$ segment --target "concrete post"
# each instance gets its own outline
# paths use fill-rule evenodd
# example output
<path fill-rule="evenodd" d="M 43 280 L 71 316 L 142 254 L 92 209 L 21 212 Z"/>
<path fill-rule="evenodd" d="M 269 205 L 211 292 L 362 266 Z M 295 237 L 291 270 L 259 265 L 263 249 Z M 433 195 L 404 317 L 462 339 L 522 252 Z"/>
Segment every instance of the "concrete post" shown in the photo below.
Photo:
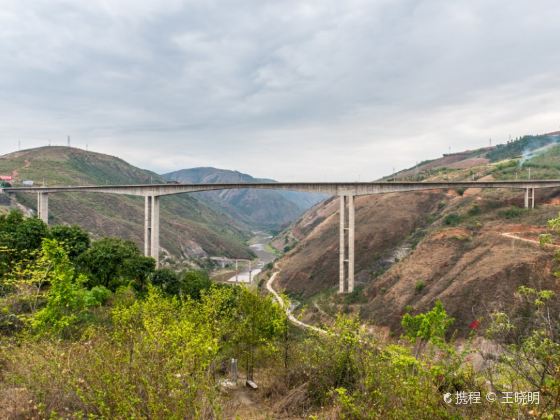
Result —
<path fill-rule="evenodd" d="M 238 266 L 238 261 L 236 258 L 235 263 L 235 272 L 236 270 L 235 278 L 235 282 L 238 283 L 238 273 L 239 275 Z"/>
<path fill-rule="evenodd" d="M 535 205 L 535 188 L 533 188 L 531 189 L 532 193 L 531 204 L 531 208 L 534 209 Z"/>
<path fill-rule="evenodd" d="M 346 198 L 344 195 L 340 195 L 339 199 L 340 203 L 339 217 L 340 219 L 340 233 L 339 256 L 339 293 L 344 293 L 345 285 L 345 221 L 345 204 Z"/>
<path fill-rule="evenodd" d="M 249 259 L 249 283 L 253 282 L 252 281 L 252 263 Z"/>
<path fill-rule="evenodd" d="M 529 188 L 526 188 L 525 193 L 524 207 L 527 208 L 529 208 Z"/>
<path fill-rule="evenodd" d="M 44 223 L 48 225 L 49 209 L 48 197 L 48 193 L 39 192 L 38 195 L 37 200 L 38 198 L 37 205 L 37 215 Z"/>
<path fill-rule="evenodd" d="M 349 194 L 348 199 L 348 210 L 349 214 L 348 227 L 348 291 L 349 293 L 353 292 L 354 288 L 354 256 L 355 234 L 355 215 L 354 196 Z"/>
<path fill-rule="evenodd" d="M 156 261 L 156 268 L 159 268 L 159 249 L 160 251 L 159 242 L 159 224 L 160 196 L 152 196 L 151 199 L 151 255 Z"/>
<path fill-rule="evenodd" d="M 238 363 L 237 359 L 233 358 L 231 360 L 231 369 L 230 367 L 231 380 L 232 382 L 237 383 L 238 379 Z"/>
<path fill-rule="evenodd" d="M 151 250 L 151 228 L 150 224 L 151 220 L 151 213 L 150 215 L 151 207 L 151 202 L 152 196 L 145 196 L 145 206 L 144 235 L 144 256 L 150 256 Z"/>

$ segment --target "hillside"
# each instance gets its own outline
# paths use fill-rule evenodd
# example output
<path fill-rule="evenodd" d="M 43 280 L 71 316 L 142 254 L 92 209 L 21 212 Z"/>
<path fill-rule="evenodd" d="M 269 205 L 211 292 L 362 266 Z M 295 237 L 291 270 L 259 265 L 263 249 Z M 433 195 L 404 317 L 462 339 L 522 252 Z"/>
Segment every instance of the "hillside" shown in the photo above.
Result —
<path fill-rule="evenodd" d="M 228 215 L 252 228 L 271 230 L 277 230 L 292 222 L 308 209 L 326 197 L 325 195 L 298 192 L 263 190 L 225 190 L 197 193 L 193 195 L 211 207 Z M 163 175 L 167 180 L 185 183 L 274 183 L 274 180 L 256 178 L 240 172 L 207 167 L 180 170 Z"/>
<path fill-rule="evenodd" d="M 404 311 L 422 312 L 429 309 L 437 299 L 441 299 L 451 316 L 457 319 L 455 327 L 465 333 L 469 323 L 478 318 L 484 318 L 493 309 L 512 308 L 515 289 L 521 284 L 560 291 L 560 286 L 550 270 L 555 247 L 543 248 L 538 245 L 539 234 L 547 231 L 545 222 L 558 214 L 558 190 L 536 191 L 537 208 L 531 211 L 523 210 L 523 191 L 469 189 L 465 191 L 438 191 L 358 197 L 356 201 L 356 282 L 359 289 L 351 296 L 341 297 L 336 295 L 338 283 L 338 201 L 332 199 L 308 212 L 291 228 L 276 238 L 274 244 L 276 248 L 290 250 L 280 261 L 279 285 L 300 299 L 313 304 L 306 314 L 309 319 L 326 320 L 315 305 L 331 314 L 342 307 L 360 314 L 364 320 L 397 330 Z M 560 178 L 560 148 L 554 135 L 527 137 L 496 147 L 445 155 L 396 174 L 396 180 L 470 180 L 513 179 L 532 178 Z"/>
<path fill-rule="evenodd" d="M 165 179 L 155 173 L 137 168 L 116 157 L 67 147 L 43 147 L 8 154 L 0 157 L 0 174 L 12 175 L 15 179 L 15 185 L 24 180 L 32 180 L 38 185 L 69 185 L 165 183 Z M 175 259 L 198 259 L 210 256 L 249 257 L 252 252 L 244 245 L 250 234 L 226 215 L 215 211 L 192 196 L 185 194 L 163 198 L 161 212 L 161 247 Z M 143 249 L 143 239 L 144 203 L 142 198 L 102 194 L 69 194 L 51 195 L 49 202 L 51 223 L 78 224 L 98 236 L 117 236 L 133 240 Z M 37 197 L 29 194 L 19 194 L 16 201 L 34 210 Z"/>

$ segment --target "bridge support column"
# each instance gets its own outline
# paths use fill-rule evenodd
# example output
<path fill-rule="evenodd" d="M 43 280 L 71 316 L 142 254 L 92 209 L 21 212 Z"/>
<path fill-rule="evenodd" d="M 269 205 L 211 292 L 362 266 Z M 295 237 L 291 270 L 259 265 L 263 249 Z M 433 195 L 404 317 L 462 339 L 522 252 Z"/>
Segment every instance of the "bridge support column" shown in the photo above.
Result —
<path fill-rule="evenodd" d="M 144 255 L 149 257 L 151 254 L 151 206 L 152 196 L 145 196 L 145 207 L 144 230 Z"/>
<path fill-rule="evenodd" d="M 535 205 L 535 188 L 526 188 L 525 191 L 525 198 L 524 202 L 525 208 L 530 208 L 534 209 Z"/>
<path fill-rule="evenodd" d="M 156 268 L 159 268 L 159 253 L 160 249 L 159 242 L 159 220 L 160 200 L 160 196 L 152 196 L 151 199 L 151 255 L 156 261 Z"/>
<path fill-rule="evenodd" d="M 355 259 L 354 255 L 355 235 L 355 217 L 354 196 L 350 195 L 348 198 L 349 215 L 348 236 L 348 292 L 352 293 L 354 289 L 354 263 Z"/>
<path fill-rule="evenodd" d="M 153 257 L 156 262 L 156 268 L 159 268 L 159 208 L 160 210 L 159 196 L 145 196 L 145 206 L 144 229 L 144 255 Z"/>
<path fill-rule="evenodd" d="M 49 193 L 39 192 L 37 196 L 37 215 L 44 223 L 48 225 L 49 210 L 48 205 L 49 204 L 48 199 L 48 194 Z"/>
<path fill-rule="evenodd" d="M 339 220 L 340 218 L 340 227 L 339 262 L 339 293 L 344 293 L 345 289 L 345 263 L 346 259 L 345 252 L 346 254 L 345 237 L 345 218 L 346 196 L 341 195 L 339 199 L 340 203 Z"/>
<path fill-rule="evenodd" d="M 355 230 L 355 218 L 354 195 L 340 195 L 340 209 L 339 213 L 340 221 L 339 270 L 339 293 L 349 292 L 350 294 L 354 289 L 354 263 L 355 259 L 354 254 Z M 348 207 L 347 211 L 348 215 L 346 217 L 346 207 Z"/>

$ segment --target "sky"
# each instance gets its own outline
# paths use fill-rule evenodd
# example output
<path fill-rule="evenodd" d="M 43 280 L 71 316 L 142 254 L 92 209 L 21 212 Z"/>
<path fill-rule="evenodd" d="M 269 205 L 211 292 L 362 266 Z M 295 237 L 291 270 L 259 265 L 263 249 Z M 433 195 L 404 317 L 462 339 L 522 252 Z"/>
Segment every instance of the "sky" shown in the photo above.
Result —
<path fill-rule="evenodd" d="M 344 0 L 291 1 L 243 0 L 0 0 L 0 153 L 50 144 L 65 145 L 69 134 L 73 146 L 118 156 L 137 166 L 162 173 L 197 166 L 216 166 L 283 181 L 368 181 L 445 153 L 482 147 L 524 135 L 560 130 L 560 3 L 556 0 Z"/>

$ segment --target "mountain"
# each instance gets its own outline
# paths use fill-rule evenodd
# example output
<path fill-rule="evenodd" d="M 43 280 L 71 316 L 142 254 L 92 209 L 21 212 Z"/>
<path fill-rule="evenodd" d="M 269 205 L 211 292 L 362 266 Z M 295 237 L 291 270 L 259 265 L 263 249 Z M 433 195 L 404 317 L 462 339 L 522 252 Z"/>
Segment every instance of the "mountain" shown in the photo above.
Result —
<path fill-rule="evenodd" d="M 24 180 L 33 180 L 36 185 L 72 185 L 166 183 L 165 179 L 158 174 L 135 167 L 116 157 L 67 147 L 44 147 L 20 151 L 0 156 L 0 175 L 14 176 L 14 187 Z M 246 258 L 253 254 L 245 244 L 251 233 L 226 214 L 217 212 L 189 194 L 162 197 L 160 235 L 161 245 L 171 259 L 194 260 L 212 256 L 222 256 Z M 133 240 L 143 249 L 144 198 L 105 194 L 87 194 L 65 193 L 52 195 L 49 200 L 51 223 L 67 223 L 80 225 L 97 236 L 117 236 Z M 32 209 L 36 208 L 36 197 L 31 194 L 18 194 L 13 206 L 19 204 Z"/>
<path fill-rule="evenodd" d="M 319 194 L 285 191 L 261 190 L 223 190 L 198 193 L 193 195 L 210 206 L 227 214 L 251 228 L 270 230 L 277 230 L 296 220 L 301 214 L 314 205 L 326 198 L 324 194 Z M 163 175 L 167 180 L 183 183 L 273 183 L 277 181 L 268 179 L 259 179 L 240 172 L 207 167 L 198 167 L 200 168 L 185 169 Z"/>
<path fill-rule="evenodd" d="M 338 200 L 333 198 L 313 208 L 274 240 L 274 247 L 288 251 L 279 261 L 279 285 L 299 300 L 312 304 L 306 314 L 309 320 L 326 321 L 325 313 L 335 314 L 336 308 L 359 313 L 363 320 L 393 330 L 399 330 L 402 315 L 407 311 L 415 313 L 428 311 L 437 299 L 441 300 L 451 316 L 456 318 L 455 327 L 465 335 L 473 319 L 488 319 L 490 311 L 515 309 L 518 301 L 514 295 L 519 285 L 523 285 L 560 292 L 560 285 L 551 270 L 555 247 L 540 247 L 539 234 L 547 232 L 547 220 L 557 216 L 560 202 L 560 191 L 555 189 L 537 190 L 535 210 L 523 210 L 523 190 L 483 190 L 474 188 L 465 190 L 432 191 L 364 196 L 356 198 L 356 275 L 357 291 L 351 296 L 337 296 L 338 278 Z M 541 179 L 560 179 L 560 146 L 557 132 L 545 135 L 524 137 L 500 146 L 444 155 L 440 158 L 428 161 L 384 179 L 429 181 L 446 180 L 499 180 L 528 178 Z"/>

